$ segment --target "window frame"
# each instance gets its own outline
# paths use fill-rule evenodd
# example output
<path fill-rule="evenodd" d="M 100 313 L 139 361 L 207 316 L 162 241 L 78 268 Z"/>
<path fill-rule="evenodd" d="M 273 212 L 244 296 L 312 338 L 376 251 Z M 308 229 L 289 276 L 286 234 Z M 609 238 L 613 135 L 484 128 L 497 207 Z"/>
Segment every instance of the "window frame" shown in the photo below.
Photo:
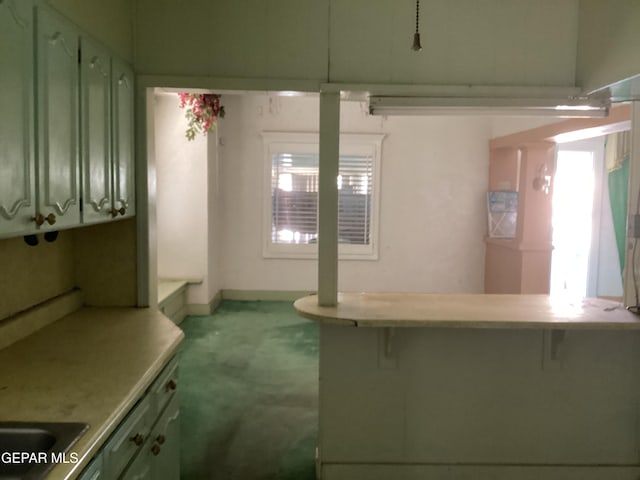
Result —
<path fill-rule="evenodd" d="M 263 146 L 264 181 L 263 186 L 263 227 L 262 238 L 264 258 L 298 259 L 317 259 L 318 255 L 317 244 L 296 244 L 274 243 L 272 239 L 272 154 L 287 153 L 307 153 L 319 154 L 319 133 L 269 132 L 262 132 Z M 357 133 L 340 134 L 340 155 L 369 156 L 372 161 L 372 182 L 369 245 L 339 244 L 338 253 L 340 260 L 378 260 L 379 252 L 379 209 L 381 158 L 382 144 L 385 134 Z"/>

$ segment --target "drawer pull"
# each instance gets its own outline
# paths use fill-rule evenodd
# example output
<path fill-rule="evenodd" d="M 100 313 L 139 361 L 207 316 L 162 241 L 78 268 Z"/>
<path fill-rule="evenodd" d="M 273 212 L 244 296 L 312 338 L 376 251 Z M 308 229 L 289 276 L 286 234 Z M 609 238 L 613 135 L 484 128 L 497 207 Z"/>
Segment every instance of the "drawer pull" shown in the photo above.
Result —
<path fill-rule="evenodd" d="M 39 213 L 32 219 L 36 224 L 37 226 L 41 226 L 42 225 L 46 222 L 50 225 L 52 225 L 56 223 L 56 218 L 55 214 L 51 213 L 45 217 L 45 216 Z"/>
<path fill-rule="evenodd" d="M 172 379 L 168 381 L 165 387 L 166 391 L 175 391 L 177 387 L 177 383 Z"/>
<path fill-rule="evenodd" d="M 165 436 L 163 435 L 158 435 L 158 437 L 156 439 L 157 443 L 160 445 L 164 444 L 165 440 Z"/>
<path fill-rule="evenodd" d="M 126 208 L 124 207 L 119 208 L 121 209 L 112 208 L 110 212 L 112 217 L 114 218 L 117 217 L 118 214 L 123 215 L 125 215 L 126 211 Z"/>
<path fill-rule="evenodd" d="M 155 443 L 154 444 L 151 449 L 151 453 L 152 452 L 154 456 L 157 456 L 160 452 L 161 449 L 159 445 Z"/>
<path fill-rule="evenodd" d="M 130 440 L 138 446 L 142 445 L 144 438 L 141 434 L 139 434 L 139 433 L 132 437 L 130 437 Z"/>

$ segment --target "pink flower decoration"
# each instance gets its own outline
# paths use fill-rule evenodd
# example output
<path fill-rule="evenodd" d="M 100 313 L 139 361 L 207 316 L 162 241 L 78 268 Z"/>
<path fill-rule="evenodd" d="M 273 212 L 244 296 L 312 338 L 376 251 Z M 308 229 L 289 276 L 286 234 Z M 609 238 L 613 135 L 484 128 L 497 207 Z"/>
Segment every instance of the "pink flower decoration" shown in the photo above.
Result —
<path fill-rule="evenodd" d="M 202 132 L 205 135 L 214 129 L 217 123 L 218 117 L 223 118 L 225 114 L 224 107 L 220 105 L 220 96 L 215 94 L 193 94 L 181 92 L 178 95 L 180 99 L 180 108 L 185 109 L 185 114 L 188 124 L 186 134 L 187 140 L 193 140 L 198 132 Z"/>

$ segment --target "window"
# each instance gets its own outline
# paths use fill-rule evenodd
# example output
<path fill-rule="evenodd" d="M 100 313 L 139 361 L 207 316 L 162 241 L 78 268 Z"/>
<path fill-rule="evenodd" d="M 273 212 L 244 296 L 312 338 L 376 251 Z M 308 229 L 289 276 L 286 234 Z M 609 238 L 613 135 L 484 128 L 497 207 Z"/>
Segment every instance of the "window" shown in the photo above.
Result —
<path fill-rule="evenodd" d="M 282 133 L 263 133 L 265 160 L 265 195 L 264 256 L 283 258 L 317 258 L 317 236 L 319 167 L 318 134 Z M 380 154 L 383 134 L 342 134 L 340 138 L 340 153 L 338 182 L 339 200 L 338 227 L 340 259 L 377 259 L 377 228 Z"/>

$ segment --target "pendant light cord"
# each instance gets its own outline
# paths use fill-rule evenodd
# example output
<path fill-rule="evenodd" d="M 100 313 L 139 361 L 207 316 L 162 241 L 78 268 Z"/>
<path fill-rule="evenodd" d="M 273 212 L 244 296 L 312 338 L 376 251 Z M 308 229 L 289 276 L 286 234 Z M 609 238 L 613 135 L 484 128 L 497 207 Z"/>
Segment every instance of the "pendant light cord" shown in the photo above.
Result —
<path fill-rule="evenodd" d="M 416 33 L 419 33 L 419 8 L 420 0 L 416 0 Z"/>

